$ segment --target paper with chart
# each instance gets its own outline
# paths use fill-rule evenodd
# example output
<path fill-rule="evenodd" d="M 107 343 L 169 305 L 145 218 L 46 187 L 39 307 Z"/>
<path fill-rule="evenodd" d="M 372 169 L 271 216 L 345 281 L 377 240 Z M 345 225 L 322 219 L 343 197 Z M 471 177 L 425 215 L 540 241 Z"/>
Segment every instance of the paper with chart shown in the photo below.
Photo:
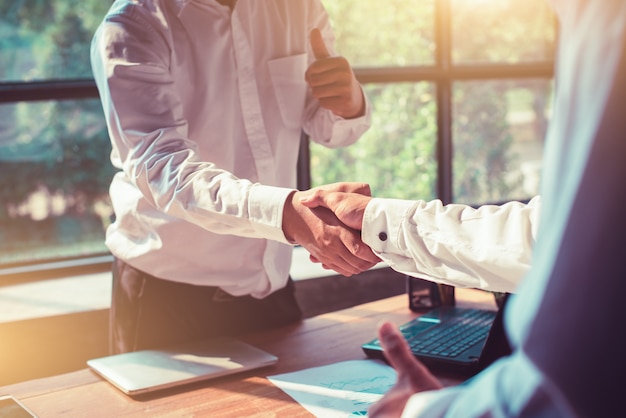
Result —
<path fill-rule="evenodd" d="M 369 359 L 348 361 L 267 377 L 270 381 L 293 398 L 316 417 L 337 418 L 367 416 L 367 409 L 392 387 L 396 380 L 396 371 L 382 361 Z"/>

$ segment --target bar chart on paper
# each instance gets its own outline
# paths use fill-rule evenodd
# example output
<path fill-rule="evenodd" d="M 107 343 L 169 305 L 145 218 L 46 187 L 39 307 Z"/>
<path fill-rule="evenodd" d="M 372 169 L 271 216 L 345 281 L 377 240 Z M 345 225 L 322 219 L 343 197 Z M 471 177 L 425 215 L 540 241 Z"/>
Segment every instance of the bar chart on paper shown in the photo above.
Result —
<path fill-rule="evenodd" d="M 368 359 L 347 361 L 332 364 L 268 377 L 269 380 L 299 403 L 316 417 L 333 418 L 342 418 L 366 416 L 368 408 L 377 401 L 392 387 L 396 380 L 396 371 L 382 361 Z"/>

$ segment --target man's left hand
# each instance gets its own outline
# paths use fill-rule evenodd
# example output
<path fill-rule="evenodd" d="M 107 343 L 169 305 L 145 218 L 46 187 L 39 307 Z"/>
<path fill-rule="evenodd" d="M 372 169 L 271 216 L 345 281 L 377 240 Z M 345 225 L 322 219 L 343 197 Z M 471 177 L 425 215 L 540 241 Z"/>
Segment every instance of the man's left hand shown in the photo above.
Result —
<path fill-rule="evenodd" d="M 327 49 L 319 29 L 315 28 L 310 33 L 310 41 L 316 60 L 307 70 L 305 74 L 305 79 L 311 89 L 313 95 L 319 102 L 321 106 L 346 119 L 356 118 L 365 115 L 365 99 L 360 85 L 356 78 L 348 61 L 343 57 L 331 57 Z"/>
<path fill-rule="evenodd" d="M 426 367 L 413 356 L 407 342 L 397 328 L 390 323 L 386 322 L 379 327 L 378 334 L 387 360 L 397 372 L 397 380 L 394 386 L 376 403 L 369 408 L 368 416 L 372 418 L 381 417 L 389 418 L 401 416 L 407 402 L 412 395 L 418 392 L 440 389 L 443 385 L 429 371 Z"/>

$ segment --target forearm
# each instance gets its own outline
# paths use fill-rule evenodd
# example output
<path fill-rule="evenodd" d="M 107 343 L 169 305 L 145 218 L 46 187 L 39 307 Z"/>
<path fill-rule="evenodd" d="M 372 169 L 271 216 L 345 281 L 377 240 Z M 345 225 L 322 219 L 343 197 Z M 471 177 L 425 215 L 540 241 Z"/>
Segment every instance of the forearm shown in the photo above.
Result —
<path fill-rule="evenodd" d="M 363 226 L 363 239 L 385 261 L 393 268 L 404 273 L 455 286 L 513 292 L 518 283 L 529 268 L 538 214 L 539 198 L 527 205 L 516 202 L 501 206 L 486 206 L 476 209 L 462 205 L 442 206 L 441 202 L 407 201 L 387 199 L 374 199 L 366 209 Z M 381 231 L 386 235 L 381 240 Z"/>

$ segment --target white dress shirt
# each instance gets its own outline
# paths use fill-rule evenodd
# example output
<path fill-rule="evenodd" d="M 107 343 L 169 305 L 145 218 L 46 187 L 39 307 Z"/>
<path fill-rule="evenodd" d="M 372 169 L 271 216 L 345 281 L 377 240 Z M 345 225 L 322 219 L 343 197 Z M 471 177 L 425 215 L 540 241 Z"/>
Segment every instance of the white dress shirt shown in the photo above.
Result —
<path fill-rule="evenodd" d="M 110 192 L 116 218 L 107 231 L 106 244 L 113 254 L 135 267 L 162 279 L 204 285 L 217 286 L 234 295 L 250 294 L 260 298 L 283 286 L 288 278 L 292 249 L 282 233 L 283 208 L 287 195 L 296 188 L 296 172 L 301 128 L 315 141 L 333 148 L 352 144 L 370 126 L 369 104 L 365 116 L 347 121 L 320 107 L 304 81 L 305 70 L 315 60 L 308 41 L 311 28 L 320 27 L 331 55 L 334 41 L 327 15 L 319 0 L 239 0 L 233 10 L 213 0 L 117 0 L 95 34 L 92 46 L 92 65 L 113 145 L 112 164 L 121 169 L 112 182 Z"/>
<path fill-rule="evenodd" d="M 484 205 L 476 209 L 470 206 L 455 204 L 444 205 L 438 200 L 428 202 L 422 201 L 383 199 L 373 198 L 366 208 L 363 221 L 362 239 L 394 270 L 413 276 L 458 287 L 479 288 L 492 291 L 513 292 L 530 267 L 533 244 L 536 238 L 541 199 L 537 195 L 527 204 L 519 202 L 510 202 L 500 206 Z"/>
<path fill-rule="evenodd" d="M 553 0 L 560 22 L 560 43 L 557 58 L 554 115 L 548 130 L 541 188 L 541 217 L 533 253 L 532 265 L 507 307 L 504 324 L 515 353 L 498 361 L 481 373 L 462 385 L 437 391 L 429 391 L 413 395 L 404 409 L 403 417 L 572 417 L 576 416 L 613 417 L 623 414 L 624 380 L 626 373 L 626 357 L 623 352 L 623 343 L 626 339 L 624 300 L 626 293 L 626 215 L 626 48 L 626 2 L 622 0 Z"/>

